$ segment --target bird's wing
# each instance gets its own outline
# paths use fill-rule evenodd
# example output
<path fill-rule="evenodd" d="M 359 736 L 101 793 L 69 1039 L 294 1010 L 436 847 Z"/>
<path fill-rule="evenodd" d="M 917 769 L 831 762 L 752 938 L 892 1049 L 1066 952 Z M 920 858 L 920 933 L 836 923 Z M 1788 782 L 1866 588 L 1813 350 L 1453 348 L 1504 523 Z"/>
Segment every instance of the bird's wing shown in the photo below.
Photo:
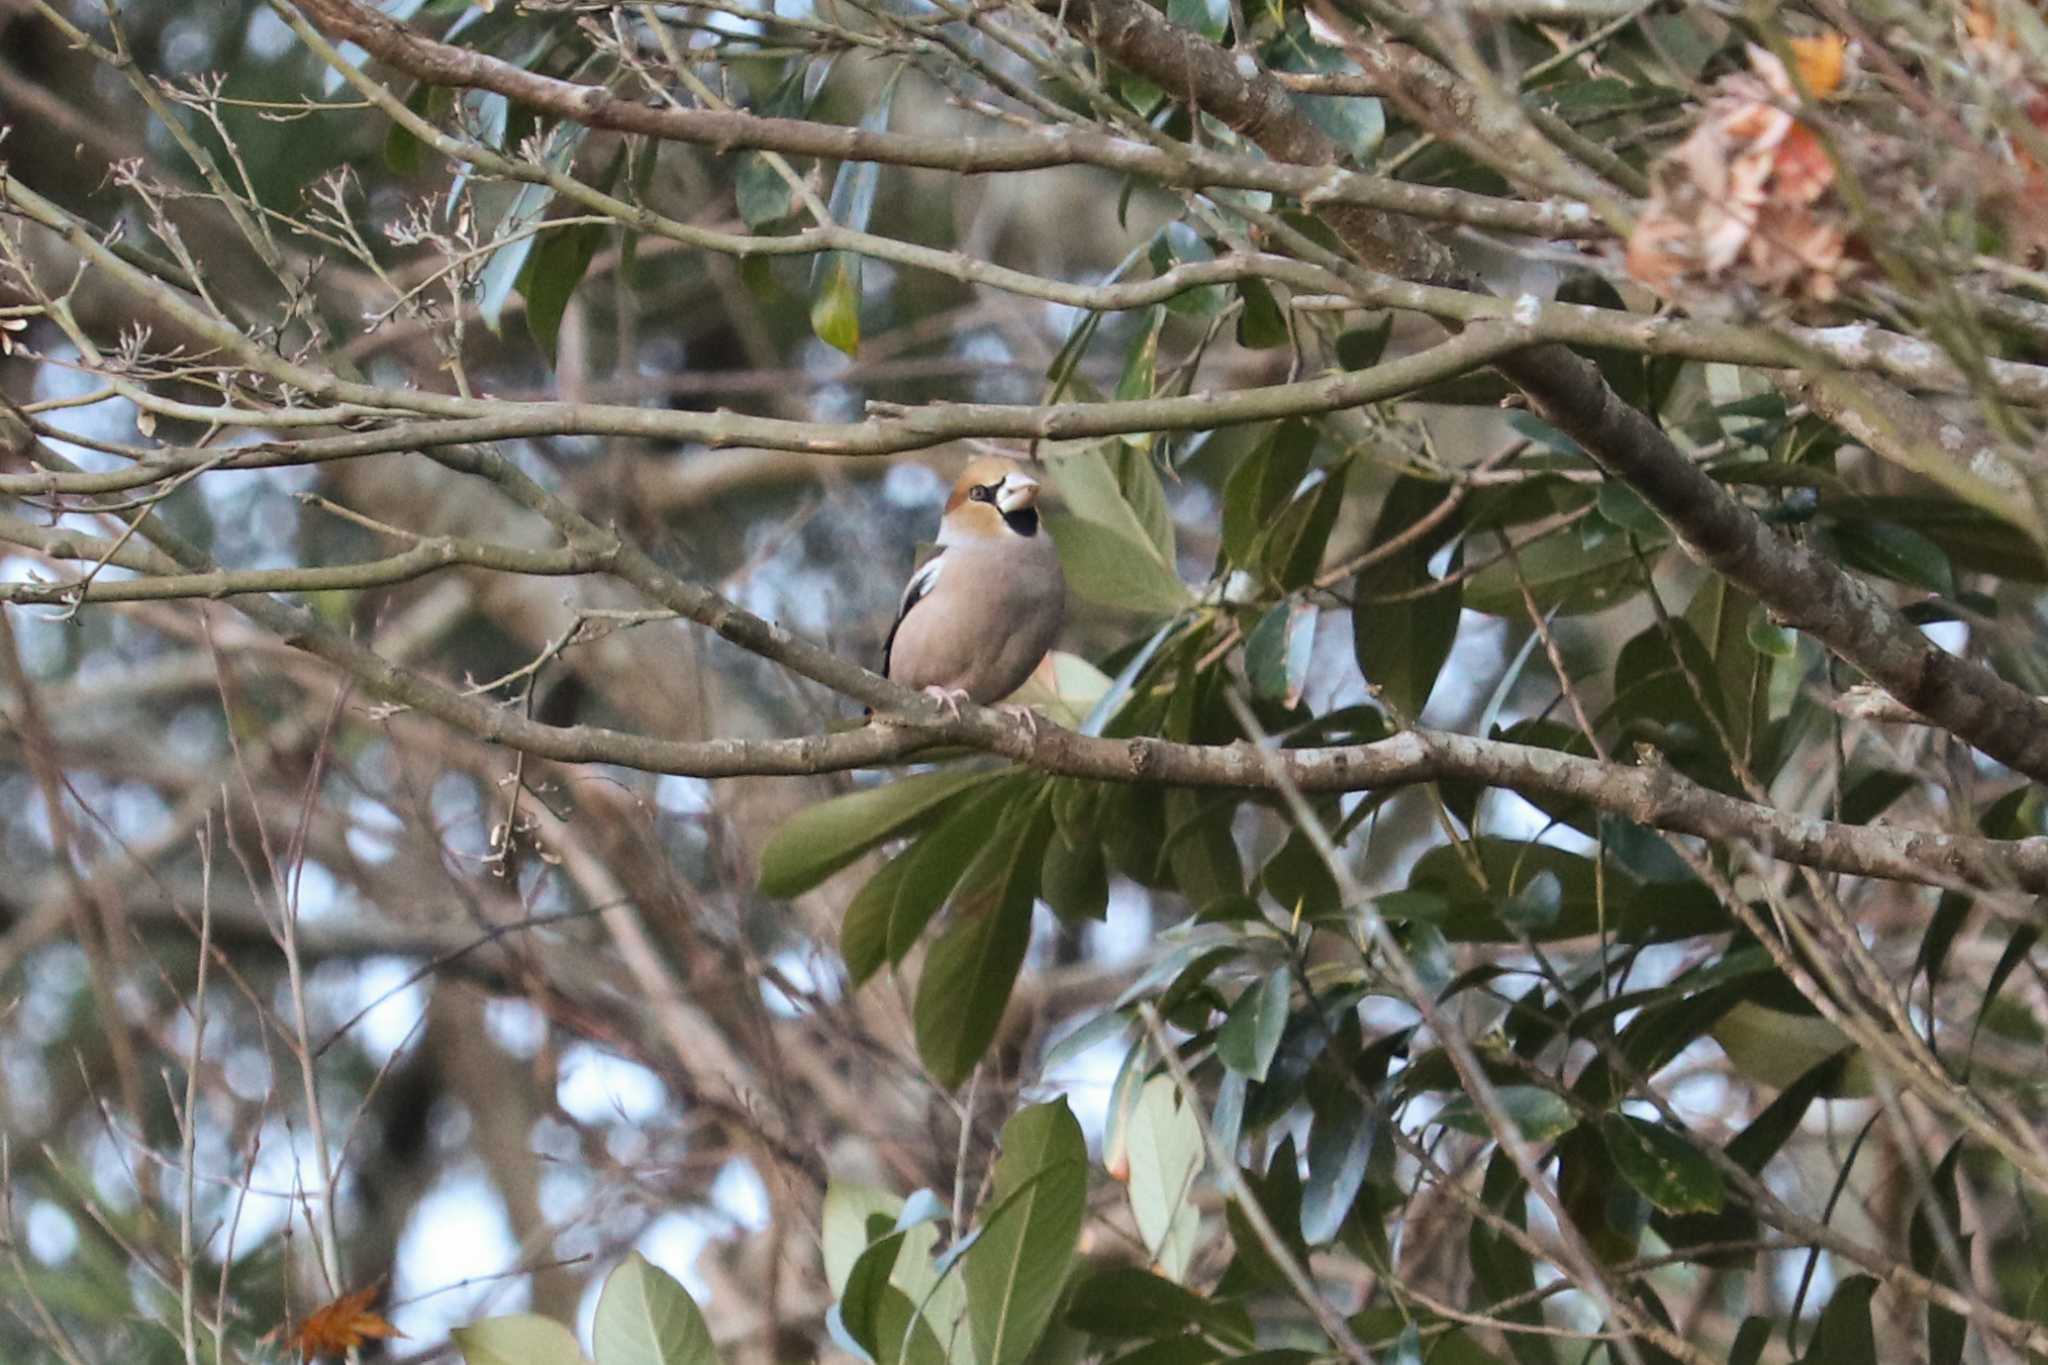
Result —
<path fill-rule="evenodd" d="M 913 608 L 930 594 L 936 586 L 943 566 L 944 550 L 942 546 L 914 571 L 903 593 L 897 614 L 885 640 L 882 656 L 882 676 L 890 676 L 891 655 L 898 631 Z"/>

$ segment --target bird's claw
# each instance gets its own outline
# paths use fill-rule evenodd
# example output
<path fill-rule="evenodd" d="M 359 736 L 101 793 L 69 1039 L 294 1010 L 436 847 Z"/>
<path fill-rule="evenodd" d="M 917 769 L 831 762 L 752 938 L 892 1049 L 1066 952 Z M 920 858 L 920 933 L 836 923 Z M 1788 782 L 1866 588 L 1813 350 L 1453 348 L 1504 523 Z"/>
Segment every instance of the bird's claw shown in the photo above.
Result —
<path fill-rule="evenodd" d="M 934 684 L 921 689 L 923 694 L 937 702 L 946 712 L 950 718 L 956 721 L 961 719 L 960 705 L 962 701 L 970 699 L 970 694 L 964 689 L 950 689 Z"/>
<path fill-rule="evenodd" d="M 1030 739 L 1035 743 L 1039 735 L 1039 719 L 1036 711 L 1027 705 L 1014 703 L 1005 703 L 994 708 L 1003 713 L 1014 716 L 1022 722 Z"/>

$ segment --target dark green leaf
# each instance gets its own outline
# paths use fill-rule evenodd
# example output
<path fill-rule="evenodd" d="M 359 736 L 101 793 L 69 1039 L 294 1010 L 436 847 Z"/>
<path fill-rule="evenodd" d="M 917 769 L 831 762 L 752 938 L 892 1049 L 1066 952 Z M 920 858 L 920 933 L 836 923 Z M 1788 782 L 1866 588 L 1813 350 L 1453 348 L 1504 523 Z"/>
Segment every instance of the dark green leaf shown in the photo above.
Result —
<path fill-rule="evenodd" d="M 1380 315 L 1375 322 L 1346 331 L 1338 337 L 1335 344 L 1336 354 L 1339 364 L 1348 371 L 1368 370 L 1378 364 L 1391 333 L 1393 318 L 1391 312 Z"/>
<path fill-rule="evenodd" d="M 1867 1365 L 1879 1359 L 1871 1316 L 1871 1298 L 1878 1286 L 1877 1280 L 1865 1273 L 1846 1277 L 1839 1283 L 1822 1314 L 1809 1350 L 1803 1358 L 1805 1365 Z"/>
<path fill-rule="evenodd" d="M 1318 1097 L 1307 1150 L 1309 1172 L 1302 1195 L 1301 1228 L 1303 1238 L 1311 1247 L 1326 1244 L 1337 1236 L 1365 1179 L 1373 1151 L 1379 1118 L 1349 1087 L 1327 1091 Z"/>
<path fill-rule="evenodd" d="M 1287 344 L 1290 336 L 1285 316 L 1265 283 L 1257 279 L 1246 279 L 1237 286 L 1244 306 L 1238 318 L 1236 336 L 1239 344 L 1249 349 L 1264 349 Z"/>
<path fill-rule="evenodd" d="M 1626 1115 L 1610 1113 L 1600 1119 L 1599 1131 L 1619 1173 L 1654 1206 L 1667 1213 L 1716 1212 L 1723 1206 L 1725 1195 L 1720 1173 L 1685 1137 L 1662 1126 Z"/>
<path fill-rule="evenodd" d="M 1217 1036 L 1217 1055 L 1225 1065 L 1255 1081 L 1265 1081 L 1288 1019 L 1292 984 L 1292 969 L 1284 965 L 1273 970 L 1262 981 L 1245 989 L 1238 997 Z"/>
<path fill-rule="evenodd" d="M 1078 1283 L 1065 1315 L 1070 1325 L 1100 1338 L 1116 1340 L 1171 1336 L 1192 1328 L 1206 1327 L 1213 1319 L 1228 1317 L 1213 1311 L 1208 1300 L 1156 1274 L 1134 1267 L 1119 1267 L 1095 1274 Z"/>
<path fill-rule="evenodd" d="M 1313 919 L 1340 911 L 1338 886 L 1323 857 L 1311 840 L 1297 829 L 1267 862 L 1260 875 L 1262 888 L 1284 911 Z"/>
<path fill-rule="evenodd" d="M 1361 571 L 1353 585 L 1353 651 L 1363 677 L 1404 717 L 1413 718 L 1423 709 L 1455 639 L 1463 599 L 1462 578 L 1424 593 L 1416 591 L 1435 582 L 1427 569 L 1430 559 L 1460 528 L 1460 517 L 1443 513 L 1429 532 L 1404 543 L 1400 550 Z M 1443 502 L 1455 493 L 1449 486 L 1405 475 L 1388 490 L 1369 541 L 1372 548 L 1390 545 L 1427 518 L 1440 513 Z M 1452 571 L 1455 576 L 1462 560 L 1454 554 Z"/>
<path fill-rule="evenodd" d="M 1550 535 L 1518 551 L 1519 573 L 1516 560 L 1502 558 L 1484 566 L 1466 578 L 1463 606 L 1478 612 L 1526 621 L 1524 582 L 1539 611 L 1568 616 L 1604 610 L 1628 597 L 1641 580 L 1637 551 L 1628 537 L 1613 537 L 1588 550 L 1574 536 Z M 1660 544 L 1643 546 L 1645 556 L 1653 563 Z"/>
<path fill-rule="evenodd" d="M 1949 1286 L 1967 1283 L 1969 1237 L 1962 1233 L 1957 1166 L 1964 1144 L 1958 1137 L 1928 1180 L 1924 1196 L 1916 1203 L 1909 1230 L 1909 1245 L 1912 1267 L 1917 1273 Z M 1966 1320 L 1953 1310 L 1928 1301 L 1927 1326 L 1930 1365 L 1958 1365 L 1965 1342 Z"/>
<path fill-rule="evenodd" d="M 1246 675 L 1257 695 L 1274 700 L 1291 709 L 1299 704 L 1307 679 L 1319 614 L 1315 603 L 1302 599 L 1288 599 L 1277 604 L 1262 617 L 1247 637 L 1245 648 Z"/>
<path fill-rule="evenodd" d="M 1522 1085 L 1495 1086 L 1495 1097 L 1505 1118 L 1513 1124 L 1525 1140 L 1536 1143 L 1546 1142 L 1571 1128 L 1576 1120 L 1568 1102 L 1556 1093 L 1538 1086 Z M 1486 1115 L 1470 1097 L 1459 1095 L 1436 1114 L 1435 1121 L 1481 1137 L 1495 1136 Z"/>
<path fill-rule="evenodd" d="M 776 830 L 761 853 L 760 892 L 771 897 L 787 898 L 809 890 L 871 848 L 907 830 L 936 813 L 950 799 L 998 775 L 987 771 L 949 771 L 914 775 L 877 787 L 822 802 L 794 815 Z"/>
<path fill-rule="evenodd" d="M 1772 1333 L 1772 1321 L 1764 1316 L 1750 1316 L 1743 1321 L 1730 1348 L 1728 1365 L 1757 1365 Z"/>
<path fill-rule="evenodd" d="M 1015 1365 L 1026 1358 L 1043 1333 L 1064 1286 L 1086 1209 L 1087 1148 L 1079 1126 L 1062 1099 L 1021 1109 L 1004 1126 L 994 1173 L 993 1200 L 983 1215 L 977 1239 L 966 1254 L 963 1267 L 975 1353 L 980 1365 Z"/>
<path fill-rule="evenodd" d="M 1544 869 L 1534 876 L 1502 904 L 1499 912 L 1503 922 L 1518 933 L 1532 936 L 1543 933 L 1554 926 L 1563 906 L 1562 886 L 1555 869 Z"/>
<path fill-rule="evenodd" d="M 1041 876 L 1041 896 L 1065 920 L 1106 920 L 1109 890 L 1107 866 L 1103 849 L 1098 841 L 1086 838 L 1077 843 L 1070 843 L 1064 834 L 1056 830 L 1047 844 Z"/>
<path fill-rule="evenodd" d="M 518 287 L 527 304 L 528 331 L 551 366 L 556 359 L 560 324 L 572 293 L 581 281 L 608 229 L 602 224 L 591 223 L 556 229 L 542 234 L 521 275 Z"/>
<path fill-rule="evenodd" d="M 1234 564 L 1246 567 L 1254 545 L 1269 526 L 1274 515 L 1295 495 L 1310 466 L 1317 442 L 1317 429 L 1304 419 L 1289 419 L 1277 424 L 1233 469 L 1225 485 L 1222 538 L 1225 556 Z"/>
<path fill-rule="evenodd" d="M 963 882 L 970 892 L 1006 876 L 1008 853 L 998 836 L 1004 818 L 1016 810 L 1020 802 L 1033 800 L 1034 784 L 1028 779 L 1005 778 L 961 797 L 917 843 L 898 858 L 909 864 L 890 904 L 885 939 L 886 959 L 892 964 L 900 964 L 913 948 L 940 907 Z"/>
<path fill-rule="evenodd" d="M 1828 537 L 1840 559 L 1850 567 L 1952 597 L 1956 594 L 1955 576 L 1947 554 L 1930 539 L 1916 531 L 1893 523 L 1877 521 L 1837 521 L 1829 530 Z"/>
<path fill-rule="evenodd" d="M 954 921 L 930 947 L 919 982 L 913 1013 L 918 1053 L 936 1082 L 949 1089 L 965 1080 L 993 1040 L 1027 948 L 1044 842 L 1050 835 L 1051 814 L 1041 805 L 1011 812 L 975 868 L 988 874 L 982 884 L 965 884 L 956 894 Z"/>

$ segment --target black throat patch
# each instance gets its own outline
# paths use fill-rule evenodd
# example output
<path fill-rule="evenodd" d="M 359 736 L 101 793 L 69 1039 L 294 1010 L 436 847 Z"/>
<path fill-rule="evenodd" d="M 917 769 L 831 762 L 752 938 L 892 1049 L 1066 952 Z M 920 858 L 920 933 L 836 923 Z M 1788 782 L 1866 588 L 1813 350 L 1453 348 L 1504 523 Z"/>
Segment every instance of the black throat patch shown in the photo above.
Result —
<path fill-rule="evenodd" d="M 1036 508 L 1028 506 L 1011 511 L 1002 512 L 1003 519 L 1013 532 L 1028 538 L 1035 536 L 1039 527 L 1039 516 Z"/>

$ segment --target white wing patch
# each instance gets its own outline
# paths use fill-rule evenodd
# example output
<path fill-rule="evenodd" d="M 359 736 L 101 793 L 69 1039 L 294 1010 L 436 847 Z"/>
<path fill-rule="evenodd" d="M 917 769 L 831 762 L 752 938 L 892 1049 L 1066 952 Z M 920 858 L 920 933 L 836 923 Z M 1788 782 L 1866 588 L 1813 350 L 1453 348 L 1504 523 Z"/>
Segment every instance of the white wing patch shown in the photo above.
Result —
<path fill-rule="evenodd" d="M 914 571 L 902 595 L 898 612 L 885 641 L 882 658 L 882 674 L 886 677 L 890 675 L 891 655 L 898 630 L 912 609 L 935 589 L 943 566 L 944 550 L 943 546 Z"/>

